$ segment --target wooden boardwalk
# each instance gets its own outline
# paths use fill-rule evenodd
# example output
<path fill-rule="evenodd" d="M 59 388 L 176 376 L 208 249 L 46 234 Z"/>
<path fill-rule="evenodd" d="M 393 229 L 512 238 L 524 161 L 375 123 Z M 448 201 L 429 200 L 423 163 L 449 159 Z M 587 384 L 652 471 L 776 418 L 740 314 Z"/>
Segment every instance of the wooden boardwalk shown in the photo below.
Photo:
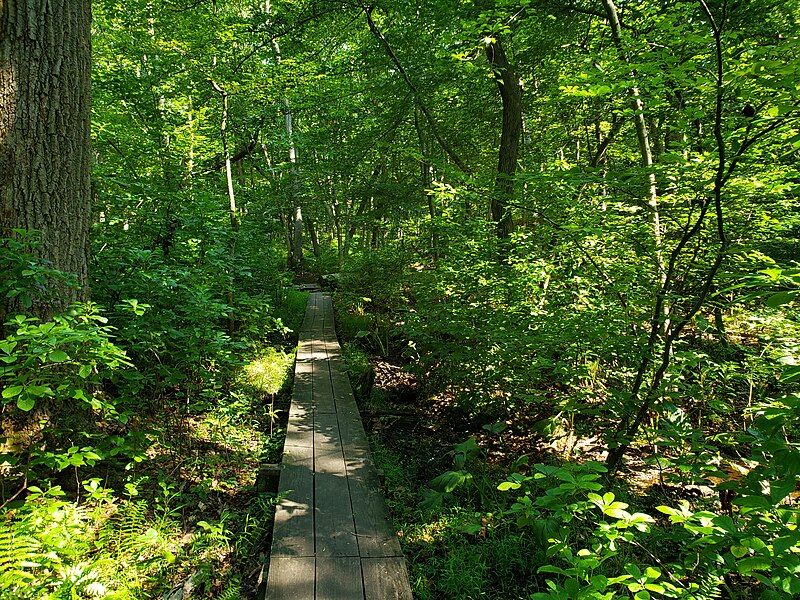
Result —
<path fill-rule="evenodd" d="M 396 536 L 387 523 L 385 503 L 379 490 L 378 475 L 370 456 L 367 439 L 341 357 L 334 326 L 331 299 L 325 293 L 311 293 L 300 336 L 295 371 L 295 379 L 278 492 L 283 498 L 277 506 L 267 582 L 266 598 L 272 600 L 411 600 L 411 594 L 405 562 Z"/>

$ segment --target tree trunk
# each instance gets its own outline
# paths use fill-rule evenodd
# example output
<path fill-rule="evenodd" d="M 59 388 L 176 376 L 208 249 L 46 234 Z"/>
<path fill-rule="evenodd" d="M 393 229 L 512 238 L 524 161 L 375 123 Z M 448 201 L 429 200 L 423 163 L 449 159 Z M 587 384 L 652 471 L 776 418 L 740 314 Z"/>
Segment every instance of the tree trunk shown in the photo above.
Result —
<path fill-rule="evenodd" d="M 221 104 L 220 136 L 223 149 L 223 156 L 225 167 L 227 193 L 229 201 L 229 211 L 231 227 L 236 232 L 239 227 L 239 220 L 234 188 L 233 181 L 232 166 L 227 134 L 227 127 L 229 112 L 229 108 L 228 95 L 227 91 L 212 80 L 211 83 L 213 90 L 220 94 Z"/>
<path fill-rule="evenodd" d="M 55 268 L 75 276 L 78 284 L 76 290 L 63 286 L 53 290 L 53 302 L 40 302 L 33 307 L 33 313 L 46 318 L 72 301 L 88 297 L 88 273 L 90 210 L 90 116 L 91 0 L 51 0 L 45 4 L 31 0 L 0 1 L 0 235 L 11 236 L 14 229 L 39 230 L 42 240 L 34 253 Z"/>
<path fill-rule="evenodd" d="M 313 220 L 309 216 L 305 220 L 306 226 L 308 233 L 312 246 L 312 251 L 315 258 L 319 259 L 321 254 L 317 232 Z"/>
<path fill-rule="evenodd" d="M 509 237 L 513 231 L 513 221 L 509 205 L 513 199 L 515 185 L 514 181 L 518 160 L 519 143 L 522 130 L 522 88 L 518 77 L 508 59 L 499 37 L 486 46 L 486 54 L 500 92 L 503 106 L 502 127 L 495 192 L 491 202 L 491 219 L 497 223 L 497 237 L 502 240 Z"/>
<path fill-rule="evenodd" d="M 294 207 L 293 219 L 291 264 L 290 266 L 296 270 L 301 271 L 303 267 L 303 221 L 302 210 L 300 206 Z"/>
<path fill-rule="evenodd" d="M 433 178 L 432 165 L 428 157 L 428 149 L 425 136 L 419 120 L 419 109 L 415 109 L 414 121 L 416 130 L 418 137 L 421 157 L 420 166 L 420 180 L 423 193 L 425 197 L 430 218 L 430 246 L 432 258 L 436 262 L 439 256 L 439 242 L 436 219 L 437 215 L 435 200 L 434 196 L 431 190 Z"/>
<path fill-rule="evenodd" d="M 665 268 L 662 250 L 662 227 L 660 221 L 660 214 L 656 176 L 652 169 L 654 163 L 652 148 L 647 125 L 644 105 L 638 87 L 634 84 L 629 90 L 642 167 L 647 170 L 648 192 L 648 204 L 652 212 L 654 240 L 656 263 L 659 279 L 663 286 L 665 279 Z M 625 63 L 629 62 L 622 40 L 622 26 L 613 0 L 603 0 L 614 43 L 620 57 Z M 668 328 L 668 316 L 669 309 L 665 304 L 664 317 L 665 321 L 664 330 Z M 632 71 L 632 79 L 636 81 L 636 73 Z"/>

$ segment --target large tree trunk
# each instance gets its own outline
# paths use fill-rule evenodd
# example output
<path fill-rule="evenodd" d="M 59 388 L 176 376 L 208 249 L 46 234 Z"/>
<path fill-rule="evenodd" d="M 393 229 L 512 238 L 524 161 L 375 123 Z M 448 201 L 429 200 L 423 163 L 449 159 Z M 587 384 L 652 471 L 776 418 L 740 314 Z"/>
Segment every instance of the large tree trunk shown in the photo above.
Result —
<path fill-rule="evenodd" d="M 77 277 L 78 289 L 55 289 L 56 302 L 35 304 L 33 311 L 46 318 L 72 300 L 85 298 L 88 293 L 88 236 L 90 221 L 90 51 L 91 0 L 51 0 L 45 4 L 31 0 L 0 1 L 0 234 L 10 236 L 13 229 L 39 230 L 41 242 L 35 253 L 54 267 Z"/>
<path fill-rule="evenodd" d="M 514 230 L 510 206 L 513 199 L 515 184 L 514 179 L 517 168 L 520 137 L 522 130 L 522 88 L 518 77 L 508 59 L 499 37 L 486 46 L 486 54 L 500 92 L 503 108 L 502 126 L 495 193 L 491 202 L 491 217 L 497 224 L 497 236 L 501 239 L 508 238 Z"/>

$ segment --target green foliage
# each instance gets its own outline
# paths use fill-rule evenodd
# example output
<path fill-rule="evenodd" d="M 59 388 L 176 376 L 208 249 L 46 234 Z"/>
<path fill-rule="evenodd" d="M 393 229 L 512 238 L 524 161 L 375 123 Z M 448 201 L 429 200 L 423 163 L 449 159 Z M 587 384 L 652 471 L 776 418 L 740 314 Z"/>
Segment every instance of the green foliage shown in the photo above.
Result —
<path fill-rule="evenodd" d="M 407 258 L 397 248 L 387 248 L 378 252 L 354 256 L 347 264 L 340 277 L 339 284 L 342 292 L 337 295 L 341 334 L 346 339 L 359 339 L 363 344 L 384 356 L 391 354 L 395 349 L 395 340 L 391 339 L 392 329 L 405 300 L 402 290 L 404 284 Z"/>
<path fill-rule="evenodd" d="M 6 324 L 13 332 L 0 343 L 0 350 L 3 354 L 0 376 L 4 388 L 2 394 L 4 404 L 13 402 L 20 411 L 29 412 L 40 403 L 42 409 L 51 408 L 53 403 L 72 404 L 102 412 L 107 416 L 117 416 L 113 404 L 103 399 L 101 394 L 94 395 L 91 390 L 109 378 L 112 370 L 130 365 L 125 354 L 111 342 L 113 328 L 107 325 L 108 320 L 101 315 L 96 304 L 76 305 L 67 315 L 54 317 L 53 321 L 42 323 L 35 318 L 18 315 Z"/>
<path fill-rule="evenodd" d="M 294 364 L 294 354 L 280 352 L 268 347 L 265 352 L 256 357 L 244 367 L 247 383 L 256 391 L 268 395 L 273 395 L 282 390 L 290 379 L 291 371 Z"/>
<path fill-rule="evenodd" d="M 0 383 L 2 387 L 2 406 L 9 425 L 3 439 L 2 454 L 11 482 L 60 471 L 70 468 L 91 467 L 104 458 L 121 453 L 132 454 L 123 436 L 112 436 L 98 442 L 101 421 L 116 422 L 118 427 L 128 421 L 130 413 L 124 403 L 103 391 L 102 385 L 116 378 L 117 369 L 130 366 L 127 355 L 111 341 L 113 330 L 94 304 L 74 305 L 67 313 L 41 323 L 35 318 L 18 315 L 6 324 L 10 334 L 0 342 Z"/>
<path fill-rule="evenodd" d="M 37 318 L 67 304 L 73 279 L 37 256 L 65 240 L 39 240 L 34 232 L 4 231 L 0 242 L 2 462 L 6 528 L 0 534 L 1 591 L 15 597 L 146 597 L 189 580 L 205 595 L 240 596 L 251 592 L 249 573 L 222 567 L 224 556 L 243 560 L 265 550 L 271 500 L 229 495 L 251 484 L 228 463 L 255 470 L 258 453 L 279 454 L 275 396 L 283 386 L 308 295 L 290 288 L 291 282 L 340 270 L 336 302 L 347 363 L 364 394 L 373 387 L 366 352 L 407 359 L 436 411 L 420 420 L 457 413 L 444 447 L 460 439 L 439 475 L 394 473 L 406 515 L 418 528 L 408 534 L 419 597 L 627 597 L 796 596 L 798 439 L 798 263 L 799 41 L 796 0 L 779 10 L 767 0 L 732 3 L 619 2 L 620 31 L 611 31 L 605 7 L 521 0 L 385 2 L 368 8 L 350 3 L 220 1 L 179 6 L 160 0 L 99 0 L 93 4 L 93 138 L 92 302 Z M 664 502 L 660 514 L 623 478 L 603 481 L 600 451 L 635 454 L 640 478 L 666 486 L 716 486 L 727 501 Z M 306 263 L 305 274 L 285 271 L 297 207 L 304 216 Z M 515 137 L 504 92 L 509 81 L 524 88 L 519 153 L 507 151 Z M 507 203 L 517 232 L 499 241 L 492 221 L 499 200 Z M 417 511 L 417 489 L 429 483 L 426 511 Z M 497 490 L 498 467 L 513 471 Z M 541 463 L 512 456 L 523 449 Z M 732 482 L 725 465 L 739 467 Z"/>
<path fill-rule="evenodd" d="M 131 501 L 113 500 L 109 491 L 86 483 L 99 497 L 81 505 L 64 499 L 65 493 L 57 487 L 44 491 L 32 486 L 24 504 L 0 515 L 11 527 L 4 528 L 0 534 L 0 563 L 5 567 L 0 573 L 0 593 L 15 598 L 45 598 L 54 600 L 78 598 L 141 598 L 144 585 L 158 574 L 164 565 L 174 560 L 168 549 L 168 530 L 148 527 L 145 505 Z"/>

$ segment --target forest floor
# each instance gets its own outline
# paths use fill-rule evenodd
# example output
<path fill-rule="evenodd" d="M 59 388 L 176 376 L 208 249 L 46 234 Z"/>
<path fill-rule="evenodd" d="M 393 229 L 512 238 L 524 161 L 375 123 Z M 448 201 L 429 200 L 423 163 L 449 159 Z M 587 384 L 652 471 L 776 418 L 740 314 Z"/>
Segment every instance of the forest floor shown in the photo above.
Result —
<path fill-rule="evenodd" d="M 366 370 L 362 353 L 349 344 L 344 353 L 353 369 L 350 374 L 375 460 L 383 475 L 384 492 L 407 559 L 415 598 L 426 600 L 450 598 L 469 599 L 476 598 L 519 599 L 541 590 L 544 583 L 536 570 L 543 557 L 541 548 L 532 537 L 523 535 L 499 516 L 507 502 L 494 486 L 508 475 L 515 460 L 526 454 L 532 462 L 556 464 L 568 456 L 582 460 L 603 460 L 602 444 L 597 437 L 578 439 L 566 432 L 551 438 L 536 433 L 535 418 L 522 414 L 504 423 L 479 423 L 457 404 L 455 393 L 441 393 L 430 397 L 401 359 L 369 356 Z M 695 497 L 711 490 L 687 490 L 661 485 L 657 467 L 645 464 L 635 450 L 629 458 L 629 467 L 620 484 L 631 496 L 646 497 L 652 506 L 688 495 Z M 465 467 L 473 484 L 455 495 L 431 493 L 432 480 L 454 468 L 455 451 L 471 438 L 476 441 L 477 455 Z M 486 511 L 487 505 L 496 508 L 496 513 Z"/>

